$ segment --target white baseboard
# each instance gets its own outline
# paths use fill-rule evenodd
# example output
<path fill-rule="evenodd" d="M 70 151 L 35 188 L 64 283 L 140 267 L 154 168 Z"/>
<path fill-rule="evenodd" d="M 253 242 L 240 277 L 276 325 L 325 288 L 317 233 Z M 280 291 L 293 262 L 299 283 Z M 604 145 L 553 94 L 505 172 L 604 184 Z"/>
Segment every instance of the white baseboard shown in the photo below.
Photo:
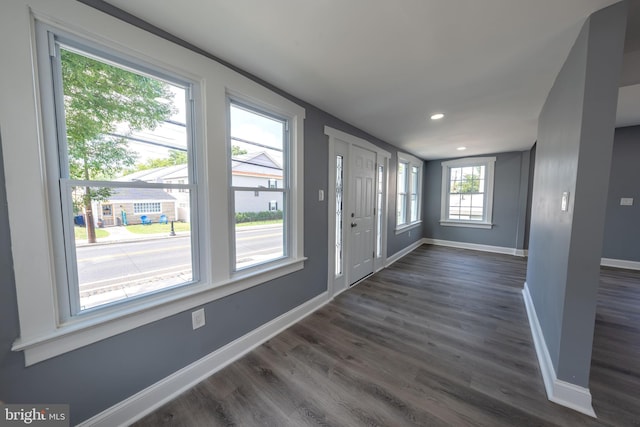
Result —
<path fill-rule="evenodd" d="M 400 259 L 419 247 L 426 242 L 424 238 L 418 240 L 407 247 L 393 254 L 392 256 L 388 257 L 385 263 L 385 269 L 391 265 Z"/>
<path fill-rule="evenodd" d="M 548 399 L 553 402 L 585 414 L 595 418 L 596 414 L 592 406 L 592 399 L 589 389 L 566 382 L 557 378 L 547 346 L 529 290 L 526 281 L 522 293 L 529 321 L 534 344 Z"/>
<path fill-rule="evenodd" d="M 504 254 L 524 257 L 528 255 L 528 250 L 512 248 L 479 244 L 463 242 L 445 240 L 429 238 L 423 238 L 424 243 L 429 244 L 465 249 Z"/>
<path fill-rule="evenodd" d="M 101 426 L 108 427 L 129 425 L 171 400 L 198 383 L 233 362 L 290 326 L 322 307 L 330 301 L 328 293 L 324 292 L 308 301 L 239 338 L 163 379 L 78 425 L 83 426 Z"/>
<path fill-rule="evenodd" d="M 622 260 L 618 259 L 602 258 L 601 261 L 601 266 L 604 266 L 625 269 L 636 270 L 640 270 L 640 262 L 636 261 Z"/>

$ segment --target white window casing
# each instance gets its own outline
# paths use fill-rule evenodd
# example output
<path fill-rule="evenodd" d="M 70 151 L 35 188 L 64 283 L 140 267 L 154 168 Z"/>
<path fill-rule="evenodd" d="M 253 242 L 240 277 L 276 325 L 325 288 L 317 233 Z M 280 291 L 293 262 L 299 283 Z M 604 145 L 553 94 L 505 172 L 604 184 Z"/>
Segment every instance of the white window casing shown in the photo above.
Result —
<path fill-rule="evenodd" d="M 494 178 L 496 157 L 470 157 L 441 162 L 442 168 L 441 209 L 440 226 L 448 226 L 490 229 L 494 226 L 492 222 L 493 206 Z M 458 168 L 484 168 L 484 184 L 482 204 L 482 218 L 476 220 L 470 219 L 452 219 L 450 213 L 451 170 Z"/>
<path fill-rule="evenodd" d="M 417 227 L 422 223 L 422 192 L 423 162 L 421 159 L 406 153 L 398 152 L 398 158 L 396 180 L 396 224 L 395 233 L 400 234 Z M 405 170 L 401 177 L 400 171 Z M 399 182 L 402 178 L 403 182 Z"/>
<path fill-rule="evenodd" d="M 13 351 L 24 351 L 27 366 L 212 301 L 304 268 L 303 239 L 303 129 L 305 112 L 302 107 L 218 63 L 75 1 L 32 0 L 28 3 L 19 1 L 2 5 L 12 19 L 0 19 L 3 34 L 12 34 L 11 43 L 3 43 L 0 50 L 5 60 L 0 86 L 3 96 L 0 100 L 0 112 L 10 228 L 21 336 L 14 342 Z M 195 173 L 202 186 L 192 195 L 196 199 L 192 215 L 199 219 L 192 230 L 198 237 L 196 260 L 199 272 L 198 281 L 191 285 L 160 292 L 71 318 L 62 317 L 56 298 L 56 289 L 61 279 L 57 257 L 64 253 L 58 224 L 49 214 L 45 147 L 57 135 L 50 121 L 52 100 L 46 89 L 46 58 L 49 41 L 47 32 L 35 27 L 48 29 L 113 52 L 116 57 L 134 58 L 137 63 L 193 82 L 193 117 Z M 233 224 L 229 217 L 228 168 L 225 141 L 227 136 L 226 97 L 230 93 L 263 108 L 289 118 L 291 137 L 289 151 L 290 167 L 290 245 L 287 258 L 250 271 L 234 272 L 229 268 L 231 255 L 227 243 L 212 237 L 226 235 Z M 190 184 L 172 184 L 174 189 L 183 189 Z M 26 198 L 24 188 L 30 189 Z"/>

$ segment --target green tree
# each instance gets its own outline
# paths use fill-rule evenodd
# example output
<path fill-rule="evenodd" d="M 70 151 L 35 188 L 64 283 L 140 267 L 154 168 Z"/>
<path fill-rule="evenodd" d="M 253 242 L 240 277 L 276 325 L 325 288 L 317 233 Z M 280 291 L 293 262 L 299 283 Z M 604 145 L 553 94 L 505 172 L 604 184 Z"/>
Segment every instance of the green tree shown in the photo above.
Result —
<path fill-rule="evenodd" d="M 111 137 L 118 125 L 126 125 L 129 132 L 145 129 L 153 129 L 173 113 L 173 96 L 168 85 L 159 80 L 131 72 L 61 48 L 61 62 L 70 178 L 80 180 L 111 179 L 124 169 L 133 166 L 137 153 L 130 151 L 125 138 Z M 96 189 L 86 186 L 80 202 L 85 210 L 88 241 L 93 244 L 96 240 L 91 202 L 104 200 L 112 194 L 109 188 Z"/>
<path fill-rule="evenodd" d="M 454 193 L 460 193 L 465 194 L 478 193 L 480 190 L 480 180 L 481 172 L 480 167 L 474 167 L 473 173 L 465 173 L 462 177 L 462 181 L 456 181 L 453 186 Z"/>
<path fill-rule="evenodd" d="M 187 164 L 188 160 L 186 151 L 176 150 L 170 149 L 168 158 L 157 158 L 149 159 L 145 162 L 136 164 L 134 168 L 127 169 L 126 173 L 130 173 L 138 171 L 183 164 Z"/>
<path fill-rule="evenodd" d="M 232 145 L 232 156 L 237 156 L 245 154 L 249 153 L 248 152 L 248 151 L 244 149 L 242 149 L 237 145 Z"/>

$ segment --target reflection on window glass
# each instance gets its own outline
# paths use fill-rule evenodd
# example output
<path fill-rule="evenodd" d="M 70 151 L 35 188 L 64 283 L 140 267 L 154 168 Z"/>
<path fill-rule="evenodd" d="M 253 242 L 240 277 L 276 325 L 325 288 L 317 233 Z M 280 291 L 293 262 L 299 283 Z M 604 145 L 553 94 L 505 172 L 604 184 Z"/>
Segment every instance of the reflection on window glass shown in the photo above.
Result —
<path fill-rule="evenodd" d="M 230 121 L 230 165 L 234 200 L 232 214 L 235 219 L 236 225 L 233 235 L 235 246 L 234 260 L 236 270 L 279 259 L 287 255 L 286 235 L 285 231 L 287 218 L 287 195 L 288 189 L 285 152 L 287 145 L 287 121 L 257 110 L 232 102 L 229 107 Z"/>
<path fill-rule="evenodd" d="M 63 96 L 63 110 L 58 116 L 66 126 L 66 139 L 59 145 L 61 198 L 67 253 L 66 262 L 70 285 L 71 314 L 164 289 L 193 282 L 195 274 L 192 259 L 190 178 L 186 96 L 187 86 L 179 86 L 121 66 L 58 43 L 59 69 L 62 85 L 56 96 Z M 95 185 L 87 185 L 78 181 L 100 182 Z M 167 186 L 153 187 L 159 183 Z"/>

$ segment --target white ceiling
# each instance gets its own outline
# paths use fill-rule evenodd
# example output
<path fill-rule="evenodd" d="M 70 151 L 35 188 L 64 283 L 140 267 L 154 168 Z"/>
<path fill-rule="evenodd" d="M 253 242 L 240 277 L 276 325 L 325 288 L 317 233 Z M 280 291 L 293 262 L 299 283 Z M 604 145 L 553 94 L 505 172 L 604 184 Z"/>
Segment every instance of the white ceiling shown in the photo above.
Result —
<path fill-rule="evenodd" d="M 465 155 L 529 149 L 536 139 L 538 114 L 556 76 L 583 23 L 590 13 L 616 2 L 612 0 L 316 0 L 209 0 L 182 0 L 178 3 L 166 0 L 106 0 L 112 4 L 161 28 L 386 141 L 425 159 L 460 157 L 457 146 L 466 146 Z M 447 117 L 437 122 L 427 119 L 434 112 L 443 112 Z M 640 91 L 635 90 L 635 97 L 640 100 Z"/>

